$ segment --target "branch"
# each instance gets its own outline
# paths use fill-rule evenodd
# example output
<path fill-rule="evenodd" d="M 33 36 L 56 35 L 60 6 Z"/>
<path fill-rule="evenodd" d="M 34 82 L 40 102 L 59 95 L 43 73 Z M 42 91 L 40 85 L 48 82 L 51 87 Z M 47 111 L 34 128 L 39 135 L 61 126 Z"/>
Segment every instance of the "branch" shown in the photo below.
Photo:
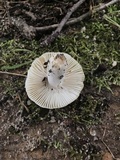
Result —
<path fill-rule="evenodd" d="M 91 15 L 91 11 L 90 11 L 86 13 L 77 18 L 73 18 L 67 22 L 66 23 L 65 25 L 67 26 L 73 24 L 74 24 L 84 19 L 90 15 Z M 48 30 L 52 30 L 58 27 L 60 25 L 58 24 L 54 24 L 52 25 L 40 27 L 35 27 L 36 31 L 43 32 Z"/>
<path fill-rule="evenodd" d="M 70 9 L 66 15 L 59 24 L 54 24 L 49 26 L 39 27 L 29 26 L 23 19 L 19 18 L 10 17 L 8 9 L 9 7 L 8 3 L 6 2 L 8 16 L 10 23 L 18 29 L 21 35 L 22 35 L 26 38 L 30 40 L 34 38 L 36 35 L 36 31 L 43 32 L 43 31 L 52 30 L 56 28 L 57 28 L 46 40 L 41 43 L 41 44 L 46 46 L 47 45 L 53 42 L 59 35 L 62 29 L 65 25 L 69 25 L 74 24 L 81 21 L 87 17 L 107 7 L 120 1 L 120 0 L 112 0 L 109 2 L 105 4 L 104 3 L 99 5 L 98 7 L 94 7 L 92 11 L 89 11 L 86 13 L 77 18 L 75 18 L 68 20 L 74 11 L 78 10 L 76 9 L 86 0 L 80 0 L 75 4 Z M 27 13 L 32 19 L 36 19 L 36 17 L 35 17 L 29 13 Z"/>
<path fill-rule="evenodd" d="M 71 7 L 69 11 L 68 11 L 66 15 L 62 20 L 55 31 L 52 33 L 53 34 L 49 36 L 46 40 L 41 43 L 42 47 L 43 46 L 45 45 L 45 46 L 54 41 L 55 38 L 58 37 L 58 36 L 60 33 L 62 29 L 70 17 L 73 13 L 73 12 L 77 10 L 78 8 L 85 0 L 79 0 L 75 5 L 74 3 L 73 7 Z"/>
<path fill-rule="evenodd" d="M 47 26 L 41 27 L 35 27 L 36 31 L 41 31 L 41 32 L 49 30 L 54 30 L 52 29 L 58 28 L 52 33 L 53 34 L 49 36 L 46 40 L 41 43 L 44 47 L 45 46 L 49 44 L 53 41 L 54 41 L 55 37 L 56 39 L 60 33 L 60 32 L 64 26 L 65 25 L 69 25 L 77 23 L 81 21 L 87 17 L 97 12 L 110 6 L 111 5 L 116 3 L 120 1 L 120 0 L 111 0 L 111 1 L 105 4 L 104 3 L 100 5 L 98 6 L 100 7 L 93 7 L 95 8 L 91 11 L 93 12 L 89 11 L 86 13 L 77 18 L 72 18 L 74 19 L 67 21 L 69 22 L 65 21 L 64 22 L 64 18 L 66 21 L 66 18 L 65 18 L 67 15 L 64 17 L 60 24 L 55 24 Z M 68 14 L 70 11 L 67 13 Z M 65 22 L 64 24 L 62 23 Z"/>

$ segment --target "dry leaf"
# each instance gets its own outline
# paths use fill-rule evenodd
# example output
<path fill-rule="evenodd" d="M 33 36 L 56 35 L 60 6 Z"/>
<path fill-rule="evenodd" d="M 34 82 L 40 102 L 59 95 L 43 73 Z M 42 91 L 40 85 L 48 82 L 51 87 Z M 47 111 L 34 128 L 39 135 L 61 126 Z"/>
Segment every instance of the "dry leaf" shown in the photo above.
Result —
<path fill-rule="evenodd" d="M 112 155 L 108 152 L 107 152 L 103 155 L 102 160 L 113 160 Z"/>

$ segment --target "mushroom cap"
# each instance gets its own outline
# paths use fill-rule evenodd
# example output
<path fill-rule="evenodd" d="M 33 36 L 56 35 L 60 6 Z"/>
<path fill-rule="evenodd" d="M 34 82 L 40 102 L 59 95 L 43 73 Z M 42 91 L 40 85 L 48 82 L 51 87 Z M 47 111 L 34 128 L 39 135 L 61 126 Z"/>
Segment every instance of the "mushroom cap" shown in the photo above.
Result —
<path fill-rule="evenodd" d="M 67 53 L 57 52 L 47 52 L 42 55 L 34 60 L 28 72 L 25 84 L 26 91 L 29 98 L 39 106 L 45 108 L 50 109 L 61 108 L 66 106 L 71 103 L 78 98 L 79 95 L 84 86 L 83 82 L 85 78 L 83 70 L 80 64 L 73 58 L 68 54 Z M 61 54 L 64 55 L 67 61 L 67 66 L 65 69 L 64 77 L 62 78 L 62 82 L 61 86 L 54 88 L 52 88 L 48 85 L 46 75 L 47 77 L 47 71 L 46 66 L 45 66 L 51 57 L 54 56 Z"/>

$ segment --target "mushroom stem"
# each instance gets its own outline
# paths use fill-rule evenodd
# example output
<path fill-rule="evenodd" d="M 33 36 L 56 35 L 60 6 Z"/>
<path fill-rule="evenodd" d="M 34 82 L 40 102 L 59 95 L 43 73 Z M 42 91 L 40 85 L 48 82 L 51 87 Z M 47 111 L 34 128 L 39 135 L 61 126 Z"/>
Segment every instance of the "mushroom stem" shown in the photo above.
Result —
<path fill-rule="evenodd" d="M 48 83 L 52 88 L 56 88 L 62 85 L 61 84 L 61 83 L 65 73 L 66 65 L 67 67 L 67 62 L 65 56 L 62 54 L 57 54 L 57 55 L 50 58 L 49 61 L 49 62 L 47 66 L 47 75 Z"/>

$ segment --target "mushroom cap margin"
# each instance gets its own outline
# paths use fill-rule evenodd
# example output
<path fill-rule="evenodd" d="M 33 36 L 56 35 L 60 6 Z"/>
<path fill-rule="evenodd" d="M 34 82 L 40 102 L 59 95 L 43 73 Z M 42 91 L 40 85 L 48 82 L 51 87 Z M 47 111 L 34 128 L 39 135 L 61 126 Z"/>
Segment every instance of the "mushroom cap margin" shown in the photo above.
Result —
<path fill-rule="evenodd" d="M 73 58 L 68 54 L 67 53 L 59 52 L 47 52 L 42 55 L 34 60 L 28 72 L 25 84 L 26 91 L 29 98 L 39 106 L 43 108 L 51 109 L 60 108 L 64 107 L 71 103 L 78 98 L 79 95 L 84 86 L 83 82 L 85 78 L 85 76 L 82 68 L 80 64 Z M 58 54 L 64 54 L 67 60 L 68 65 L 66 69 L 62 84 L 62 87 L 51 90 L 47 85 L 45 87 L 45 84 L 43 82 L 44 76 L 45 78 L 47 74 L 45 69 L 44 67 L 44 63 L 48 61 L 50 57 Z"/>

